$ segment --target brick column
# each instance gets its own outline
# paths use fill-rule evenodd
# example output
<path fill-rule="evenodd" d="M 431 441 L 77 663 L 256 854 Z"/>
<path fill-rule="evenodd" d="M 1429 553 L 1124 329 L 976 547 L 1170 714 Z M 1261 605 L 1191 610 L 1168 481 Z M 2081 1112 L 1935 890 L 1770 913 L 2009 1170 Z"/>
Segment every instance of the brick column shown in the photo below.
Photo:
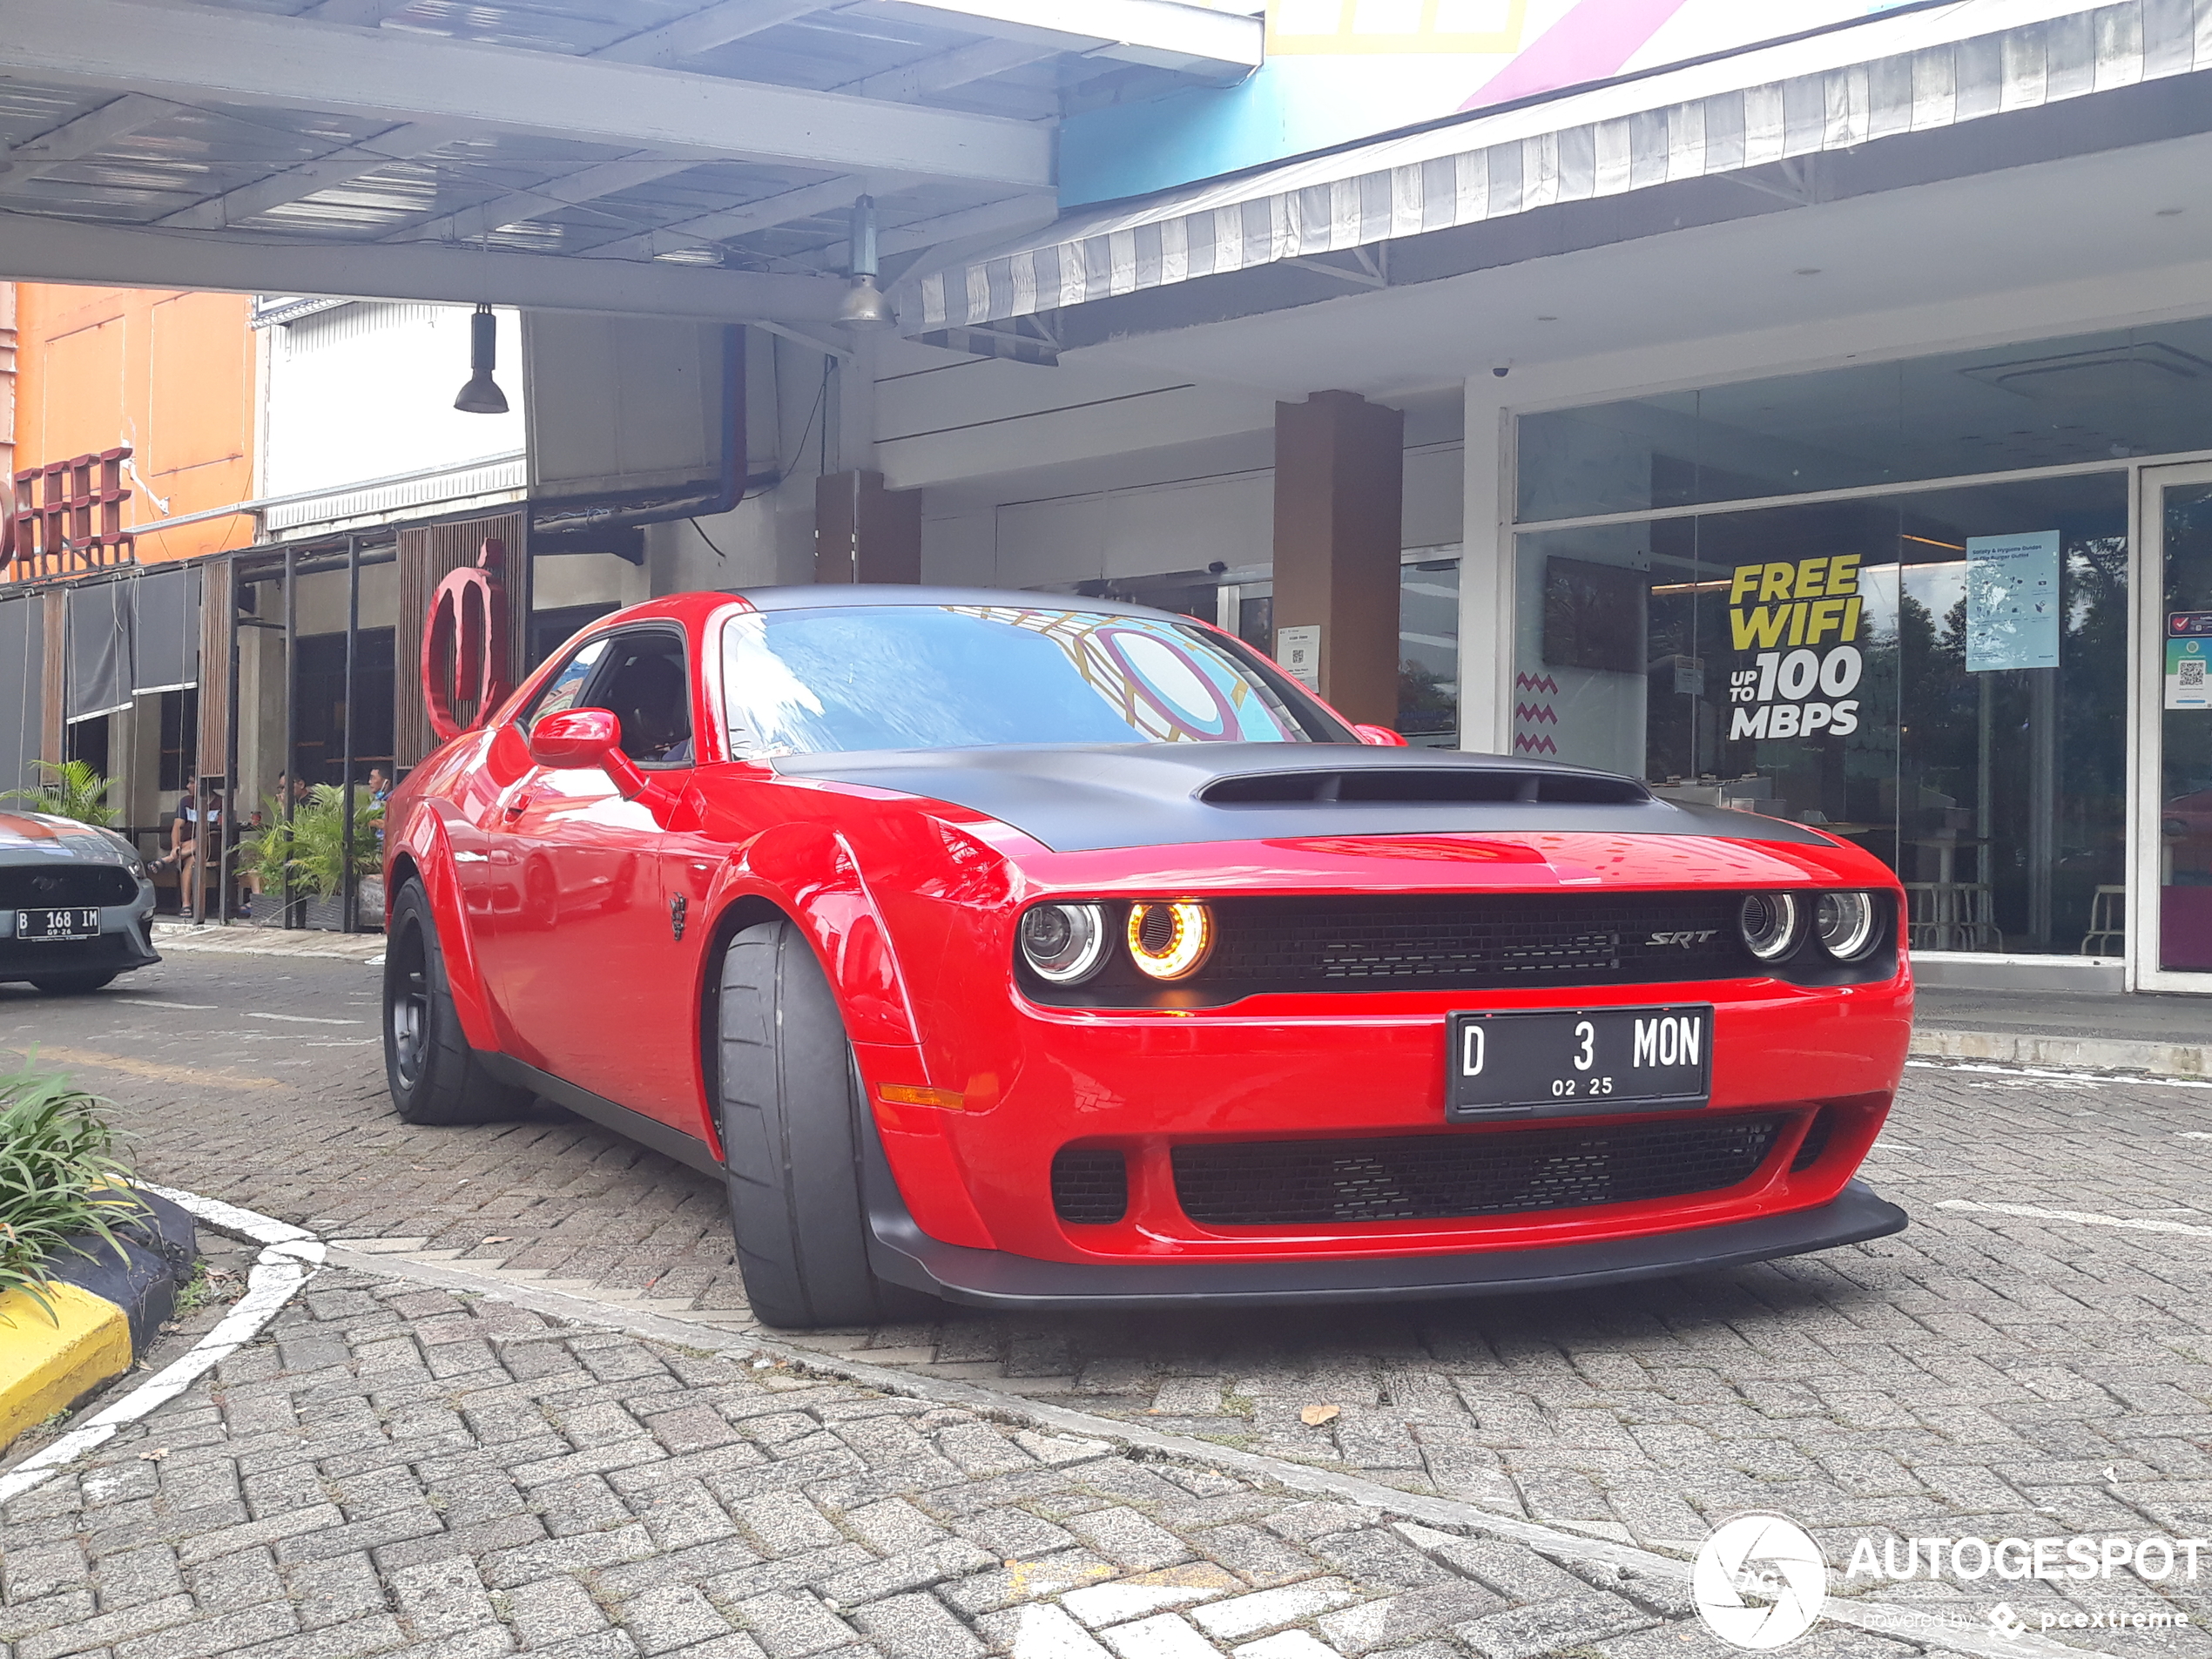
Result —
<path fill-rule="evenodd" d="M 1274 484 L 1274 619 L 1279 658 L 1286 654 L 1285 629 L 1318 627 L 1318 690 L 1351 720 L 1389 725 L 1396 720 L 1403 463 L 1403 413 L 1346 391 L 1314 392 L 1300 403 L 1277 403 Z"/>
<path fill-rule="evenodd" d="M 816 581 L 819 583 L 920 583 L 921 571 L 921 490 L 887 490 L 880 472 L 850 470 L 819 476 L 816 492 Z"/>

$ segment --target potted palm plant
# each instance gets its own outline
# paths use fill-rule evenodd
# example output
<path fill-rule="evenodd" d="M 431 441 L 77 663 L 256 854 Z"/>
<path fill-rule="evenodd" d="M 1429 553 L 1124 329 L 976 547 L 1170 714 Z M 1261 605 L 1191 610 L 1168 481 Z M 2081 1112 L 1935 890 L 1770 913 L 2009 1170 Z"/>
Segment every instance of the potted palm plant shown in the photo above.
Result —
<path fill-rule="evenodd" d="M 113 781 L 104 778 L 90 763 L 80 759 L 55 763 L 40 760 L 34 763 L 47 778 L 36 788 L 0 792 L 0 801 L 21 800 L 29 804 L 34 811 L 103 827 L 112 826 L 119 813 L 107 799 Z"/>
<path fill-rule="evenodd" d="M 335 930 L 341 927 L 347 874 L 344 792 L 340 786 L 315 784 L 295 806 L 288 823 L 274 797 L 264 801 L 262 829 L 240 840 L 240 867 L 258 875 L 263 892 L 280 896 L 289 886 L 295 902 L 304 905 L 306 925 Z M 355 882 L 377 874 L 381 866 L 380 832 L 383 808 L 357 786 L 354 803 L 351 872 Z M 372 916 L 367 905 L 356 903 L 356 926 L 366 918 L 381 926 L 381 905 Z"/>

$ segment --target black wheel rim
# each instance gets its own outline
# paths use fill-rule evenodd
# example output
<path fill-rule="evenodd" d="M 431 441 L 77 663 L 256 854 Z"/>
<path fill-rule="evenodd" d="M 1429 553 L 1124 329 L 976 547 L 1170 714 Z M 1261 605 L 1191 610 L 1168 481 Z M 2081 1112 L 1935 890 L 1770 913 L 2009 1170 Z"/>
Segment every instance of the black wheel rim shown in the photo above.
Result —
<path fill-rule="evenodd" d="M 408 925 L 397 943 L 387 986 L 387 1030 L 395 1070 L 401 1088 L 411 1090 L 421 1074 L 427 1050 L 430 1018 L 426 952 L 419 926 Z"/>

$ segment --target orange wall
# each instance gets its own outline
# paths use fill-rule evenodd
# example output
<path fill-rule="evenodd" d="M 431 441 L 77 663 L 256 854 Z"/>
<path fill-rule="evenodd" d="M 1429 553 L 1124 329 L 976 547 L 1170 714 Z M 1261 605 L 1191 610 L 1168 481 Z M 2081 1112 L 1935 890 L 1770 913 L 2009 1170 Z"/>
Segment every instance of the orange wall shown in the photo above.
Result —
<path fill-rule="evenodd" d="M 132 447 L 137 476 L 126 475 L 125 524 L 134 526 L 245 501 L 253 496 L 254 349 L 246 296 L 25 283 L 17 286 L 17 355 L 15 465 L 18 470 L 126 444 Z M 255 529 L 250 515 L 228 515 L 171 530 L 145 532 L 136 543 L 138 562 L 148 564 L 250 544 Z"/>

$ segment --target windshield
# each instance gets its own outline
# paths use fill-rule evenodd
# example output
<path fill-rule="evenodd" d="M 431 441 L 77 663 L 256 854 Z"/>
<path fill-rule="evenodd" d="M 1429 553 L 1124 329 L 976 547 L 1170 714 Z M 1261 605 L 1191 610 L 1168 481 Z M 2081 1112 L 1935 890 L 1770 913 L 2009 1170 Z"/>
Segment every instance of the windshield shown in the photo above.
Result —
<path fill-rule="evenodd" d="M 1010 605 L 911 604 L 762 611 L 734 617 L 725 630 L 725 689 L 733 752 L 775 753 L 1157 741 L 1342 741 L 1351 737 L 1298 695 L 1283 678 L 1199 628 L 1168 619 Z"/>

